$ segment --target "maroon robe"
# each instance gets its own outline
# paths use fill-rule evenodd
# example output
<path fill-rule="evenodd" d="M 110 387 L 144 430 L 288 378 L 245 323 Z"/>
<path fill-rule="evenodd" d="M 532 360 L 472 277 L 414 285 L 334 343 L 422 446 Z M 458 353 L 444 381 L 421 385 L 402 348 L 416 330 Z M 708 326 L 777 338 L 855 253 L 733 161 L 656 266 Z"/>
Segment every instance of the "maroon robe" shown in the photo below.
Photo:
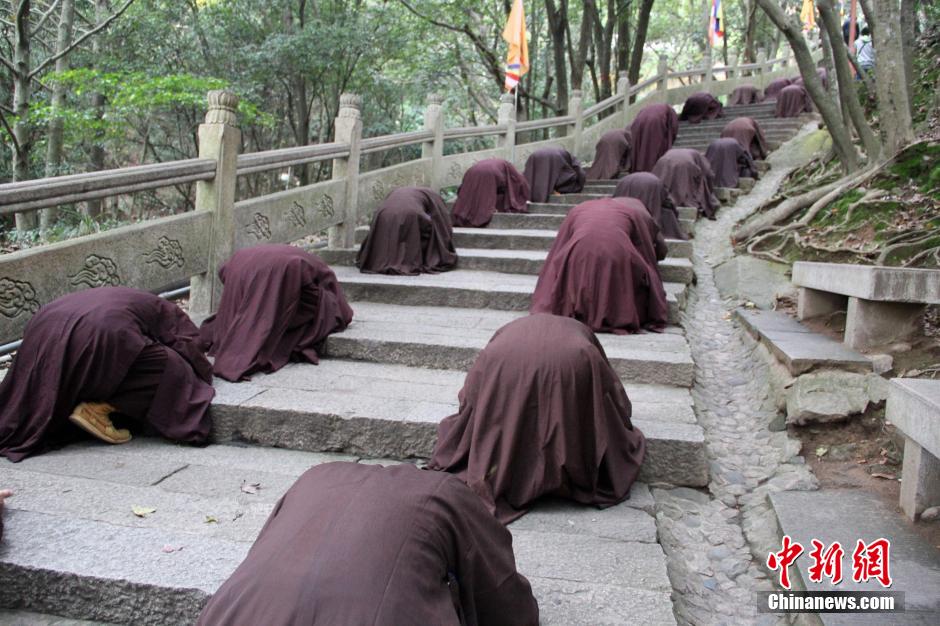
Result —
<path fill-rule="evenodd" d="M 791 79 L 787 78 L 780 78 L 772 81 L 764 90 L 763 102 L 776 100 L 779 94 L 783 89 L 791 84 Z"/>
<path fill-rule="evenodd" d="M 439 194 L 428 188 L 404 187 L 392 191 L 375 211 L 369 233 L 357 254 L 357 264 L 361 272 L 406 275 L 447 271 L 456 268 L 457 256 L 452 240 L 452 225 L 445 203 Z"/>
<path fill-rule="evenodd" d="M 711 142 L 706 152 L 706 158 L 709 162 L 714 178 L 715 185 L 719 187 L 734 188 L 738 186 L 740 177 L 757 178 L 757 173 L 754 161 L 749 152 L 741 146 L 737 140 L 732 138 L 720 138 Z"/>
<path fill-rule="evenodd" d="M 775 117 L 782 118 L 787 118 L 798 117 L 804 113 L 811 113 L 813 110 L 812 102 L 807 92 L 804 87 L 797 85 L 791 85 L 782 89 L 777 98 L 775 113 Z"/>
<path fill-rule="evenodd" d="M 196 624 L 204 626 L 387 626 L 420 625 L 465 626 L 499 625 L 537 626 L 540 614 L 528 580 L 516 571 L 511 535 L 486 508 L 478 496 L 454 476 L 405 465 L 385 467 L 344 462 L 317 465 L 302 475 L 280 500 L 242 563 L 211 598 Z"/>
<path fill-rule="evenodd" d="M 828 69 L 821 67 L 816 69 L 817 76 L 822 84 L 823 88 L 827 91 L 829 88 Z M 805 87 L 802 75 L 792 78 L 791 80 L 791 84 Z"/>
<path fill-rule="evenodd" d="M 530 306 L 530 313 L 550 313 L 574 318 L 586 324 L 595 332 L 636 333 L 643 329 L 658 332 L 664 329 L 668 321 L 668 303 L 658 268 L 656 242 L 658 227 L 645 208 L 624 198 L 611 198 L 584 202 L 571 209 L 561 226 L 540 273 Z"/>
<path fill-rule="evenodd" d="M 711 94 L 704 92 L 699 92 L 693 94 L 686 99 L 681 113 L 679 116 L 679 121 L 687 121 L 694 124 L 698 124 L 703 120 L 709 120 L 718 118 L 724 116 L 723 107 L 720 101 Z"/>
<path fill-rule="evenodd" d="M 476 163 L 465 172 L 453 210 L 453 221 L 455 226 L 485 227 L 491 220 L 494 213 L 503 212 L 524 213 L 528 212 L 527 203 L 530 198 L 530 191 L 528 182 L 509 161 L 501 159 L 488 159 Z"/>
<path fill-rule="evenodd" d="M 629 129 L 616 129 L 604 133 L 596 145 L 594 161 L 586 174 L 587 180 L 601 180 L 617 178 L 619 174 L 630 170 L 631 161 L 630 157 L 632 138 Z"/>
<path fill-rule="evenodd" d="M 530 198 L 533 203 L 546 203 L 553 192 L 563 193 L 577 193 L 583 189 L 586 175 L 578 160 L 563 148 L 547 147 L 533 152 L 528 158 L 525 166 L 524 175 L 529 185 L 531 194 Z"/>
<path fill-rule="evenodd" d="M 215 358 L 213 368 L 215 375 L 230 381 L 244 380 L 257 372 L 272 373 L 292 361 L 318 363 L 318 354 L 327 335 L 345 330 L 352 319 L 353 313 L 332 270 L 319 258 L 299 248 L 287 245 L 259 245 L 237 251 L 218 271 L 224 287 L 218 312 L 204 321 L 200 333 L 205 346 Z"/>
<path fill-rule="evenodd" d="M 714 177 L 708 162 L 698 150 L 684 148 L 675 148 L 666 153 L 657 163 L 652 172 L 661 179 L 669 190 L 673 202 L 678 206 L 689 206 L 696 207 L 700 213 L 708 218 L 713 219 L 719 203 L 713 192 Z"/>
<path fill-rule="evenodd" d="M 211 385 L 211 367 L 199 347 L 198 329 L 178 306 L 147 292 L 123 287 L 102 287 L 71 293 L 43 306 L 28 322 L 20 349 L 9 372 L 0 385 L 0 454 L 14 462 L 87 435 L 67 418 L 81 402 L 107 402 L 116 407 L 118 413 L 146 423 L 167 439 L 190 443 L 206 443 L 210 427 L 208 409 L 215 392 Z"/>
<path fill-rule="evenodd" d="M 769 149 L 762 129 L 757 121 L 749 117 L 739 117 L 726 124 L 721 133 L 721 138 L 732 138 L 737 140 L 742 147 L 750 152 L 751 156 L 755 159 L 765 159 L 769 151 Z"/>
<path fill-rule="evenodd" d="M 752 85 L 743 85 L 734 89 L 728 101 L 728 107 L 748 105 L 760 103 L 763 99 L 760 91 Z"/>
<path fill-rule="evenodd" d="M 499 329 L 468 372 L 460 397 L 459 412 L 441 421 L 437 442 L 428 467 L 454 473 L 468 484 L 502 523 L 507 523 L 525 514 L 534 501 L 543 496 L 557 496 L 605 509 L 626 499 L 645 455 L 645 436 L 631 424 L 631 404 L 601 345 L 588 327 L 569 318 L 541 314 L 520 318 Z"/>
<path fill-rule="evenodd" d="M 686 240 L 687 239 L 680 225 L 677 209 L 670 198 L 668 190 L 663 182 L 650 172 L 637 172 L 621 178 L 613 194 L 614 197 L 620 197 L 635 198 L 641 202 L 659 226 L 660 231 L 665 238 Z"/>
<path fill-rule="evenodd" d="M 631 124 L 631 132 L 633 139 L 632 159 L 634 172 L 651 171 L 660 157 L 671 148 L 678 134 L 679 124 L 678 116 L 671 106 L 664 104 L 654 104 L 645 107 L 638 114 Z"/>

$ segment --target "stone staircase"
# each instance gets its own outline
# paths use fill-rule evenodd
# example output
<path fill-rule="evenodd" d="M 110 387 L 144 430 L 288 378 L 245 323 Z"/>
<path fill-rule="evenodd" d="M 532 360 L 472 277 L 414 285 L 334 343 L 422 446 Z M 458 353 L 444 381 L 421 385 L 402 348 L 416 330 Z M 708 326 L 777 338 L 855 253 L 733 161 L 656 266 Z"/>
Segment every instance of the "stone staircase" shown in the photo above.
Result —
<path fill-rule="evenodd" d="M 276 373 L 237 384 L 216 380 L 217 395 L 212 408 L 214 444 L 201 450 L 143 438 L 124 446 L 78 444 L 13 465 L 0 461 L 0 483 L 18 494 L 8 502 L 6 536 L 0 547 L 0 608 L 17 608 L 102 622 L 145 624 L 191 624 L 205 601 L 240 562 L 277 499 L 300 474 L 314 464 L 338 460 L 387 463 L 416 461 L 431 454 L 439 421 L 455 411 L 465 372 L 498 328 L 525 314 L 539 271 L 564 216 L 579 201 L 610 195 L 617 181 L 591 181 L 581 194 L 552 197 L 548 203 L 530 205 L 530 214 L 497 215 L 488 229 L 454 229 L 461 266 L 451 273 L 405 277 L 360 274 L 354 266 L 356 250 L 318 250 L 335 270 L 356 314 L 349 329 L 328 339 L 321 365 L 291 364 Z M 658 542 L 649 482 L 705 487 L 709 477 L 703 430 L 697 421 L 690 392 L 695 369 L 679 316 L 694 276 L 691 262 L 692 242 L 672 240 L 660 268 L 669 298 L 672 323 L 663 334 L 598 335 L 632 402 L 634 422 L 647 436 L 648 454 L 629 501 L 604 511 L 549 500 L 511 527 L 518 567 L 530 580 L 540 604 L 543 624 L 675 623 L 665 556 Z M 681 222 L 691 230 L 697 216 L 694 209 L 680 208 Z M 732 202 L 740 190 L 725 190 L 724 202 Z M 153 510 L 137 516 L 134 506 Z M 360 243 L 367 229 L 356 231 Z"/>
<path fill-rule="evenodd" d="M 794 136 L 806 121 L 802 118 L 789 118 L 783 119 L 774 117 L 775 102 L 729 107 L 724 108 L 724 117 L 713 120 L 705 120 L 698 124 L 680 121 L 679 134 L 673 147 L 686 148 L 693 148 L 704 152 L 713 140 L 719 138 L 722 130 L 727 123 L 738 117 L 751 117 L 756 120 L 763 130 L 770 147 L 774 149 Z"/>

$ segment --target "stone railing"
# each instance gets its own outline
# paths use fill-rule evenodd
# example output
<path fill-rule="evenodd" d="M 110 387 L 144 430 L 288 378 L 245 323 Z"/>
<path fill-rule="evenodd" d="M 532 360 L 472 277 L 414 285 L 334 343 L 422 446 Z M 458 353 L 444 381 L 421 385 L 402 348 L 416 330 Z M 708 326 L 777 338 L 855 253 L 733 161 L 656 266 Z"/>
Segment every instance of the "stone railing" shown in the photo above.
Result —
<path fill-rule="evenodd" d="M 41 305 L 70 292 L 97 286 L 124 285 L 156 292 L 190 281 L 190 309 L 194 315 L 208 314 L 216 308 L 221 292 L 217 268 L 237 249 L 260 243 L 287 243 L 327 230 L 331 248 L 353 247 L 355 226 L 366 220 L 391 189 L 420 184 L 437 189 L 457 185 L 468 167 L 485 158 L 505 158 L 521 168 L 531 153 L 544 146 L 560 145 L 582 158 L 591 158 L 596 140 L 609 129 L 627 126 L 640 108 L 651 103 L 681 104 L 690 93 L 704 89 L 721 96 L 748 82 L 760 88 L 773 79 L 793 71 L 789 58 L 671 73 L 661 58 L 657 75 L 634 86 L 621 74 L 615 96 L 584 108 L 581 91 L 573 91 L 566 116 L 517 122 L 512 97 L 501 97 L 497 124 L 446 129 L 441 96 L 429 95 L 423 130 L 363 139 L 359 96 L 342 95 L 332 143 L 240 155 L 241 134 L 237 124 L 237 96 L 225 91 L 209 92 L 206 120 L 199 128 L 199 157 L 194 159 L 0 185 L 0 215 L 153 190 L 188 183 L 197 184 L 194 211 L 0 256 L 0 345 L 18 340 L 28 319 Z M 236 202 L 238 177 L 331 160 L 332 179 Z M 369 172 L 360 172 L 361 156 L 416 145 L 421 145 L 421 157 Z M 493 137 L 494 148 L 449 154 L 444 144 Z"/>

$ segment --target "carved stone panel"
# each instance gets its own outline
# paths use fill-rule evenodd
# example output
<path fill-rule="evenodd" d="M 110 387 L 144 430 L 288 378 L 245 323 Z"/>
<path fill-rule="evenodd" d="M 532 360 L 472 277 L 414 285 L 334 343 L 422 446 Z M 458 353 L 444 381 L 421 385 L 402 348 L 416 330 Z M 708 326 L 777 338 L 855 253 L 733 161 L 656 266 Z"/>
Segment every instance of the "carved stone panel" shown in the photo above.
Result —
<path fill-rule="evenodd" d="M 18 280 L 8 277 L 1 277 L 0 282 L 0 314 L 11 319 L 23 314 L 31 314 L 36 312 L 40 306 L 35 290 L 30 282 Z"/>

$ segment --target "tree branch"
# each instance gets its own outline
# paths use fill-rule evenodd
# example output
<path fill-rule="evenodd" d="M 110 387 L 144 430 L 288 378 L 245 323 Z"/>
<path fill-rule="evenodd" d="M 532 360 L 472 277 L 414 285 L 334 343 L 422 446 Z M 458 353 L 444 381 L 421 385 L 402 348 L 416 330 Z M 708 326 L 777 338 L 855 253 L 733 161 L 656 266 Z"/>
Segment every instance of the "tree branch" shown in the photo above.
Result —
<path fill-rule="evenodd" d="M 5 115 L 1 109 L 0 111 L 0 122 L 5 130 L 12 140 L 14 149 L 18 155 L 22 155 L 22 149 L 13 130 L 9 124 Z"/>
<path fill-rule="evenodd" d="M 54 0 L 49 6 L 47 11 L 41 15 L 39 19 L 36 23 L 33 29 L 31 34 L 35 35 L 49 18 L 61 0 Z"/>

